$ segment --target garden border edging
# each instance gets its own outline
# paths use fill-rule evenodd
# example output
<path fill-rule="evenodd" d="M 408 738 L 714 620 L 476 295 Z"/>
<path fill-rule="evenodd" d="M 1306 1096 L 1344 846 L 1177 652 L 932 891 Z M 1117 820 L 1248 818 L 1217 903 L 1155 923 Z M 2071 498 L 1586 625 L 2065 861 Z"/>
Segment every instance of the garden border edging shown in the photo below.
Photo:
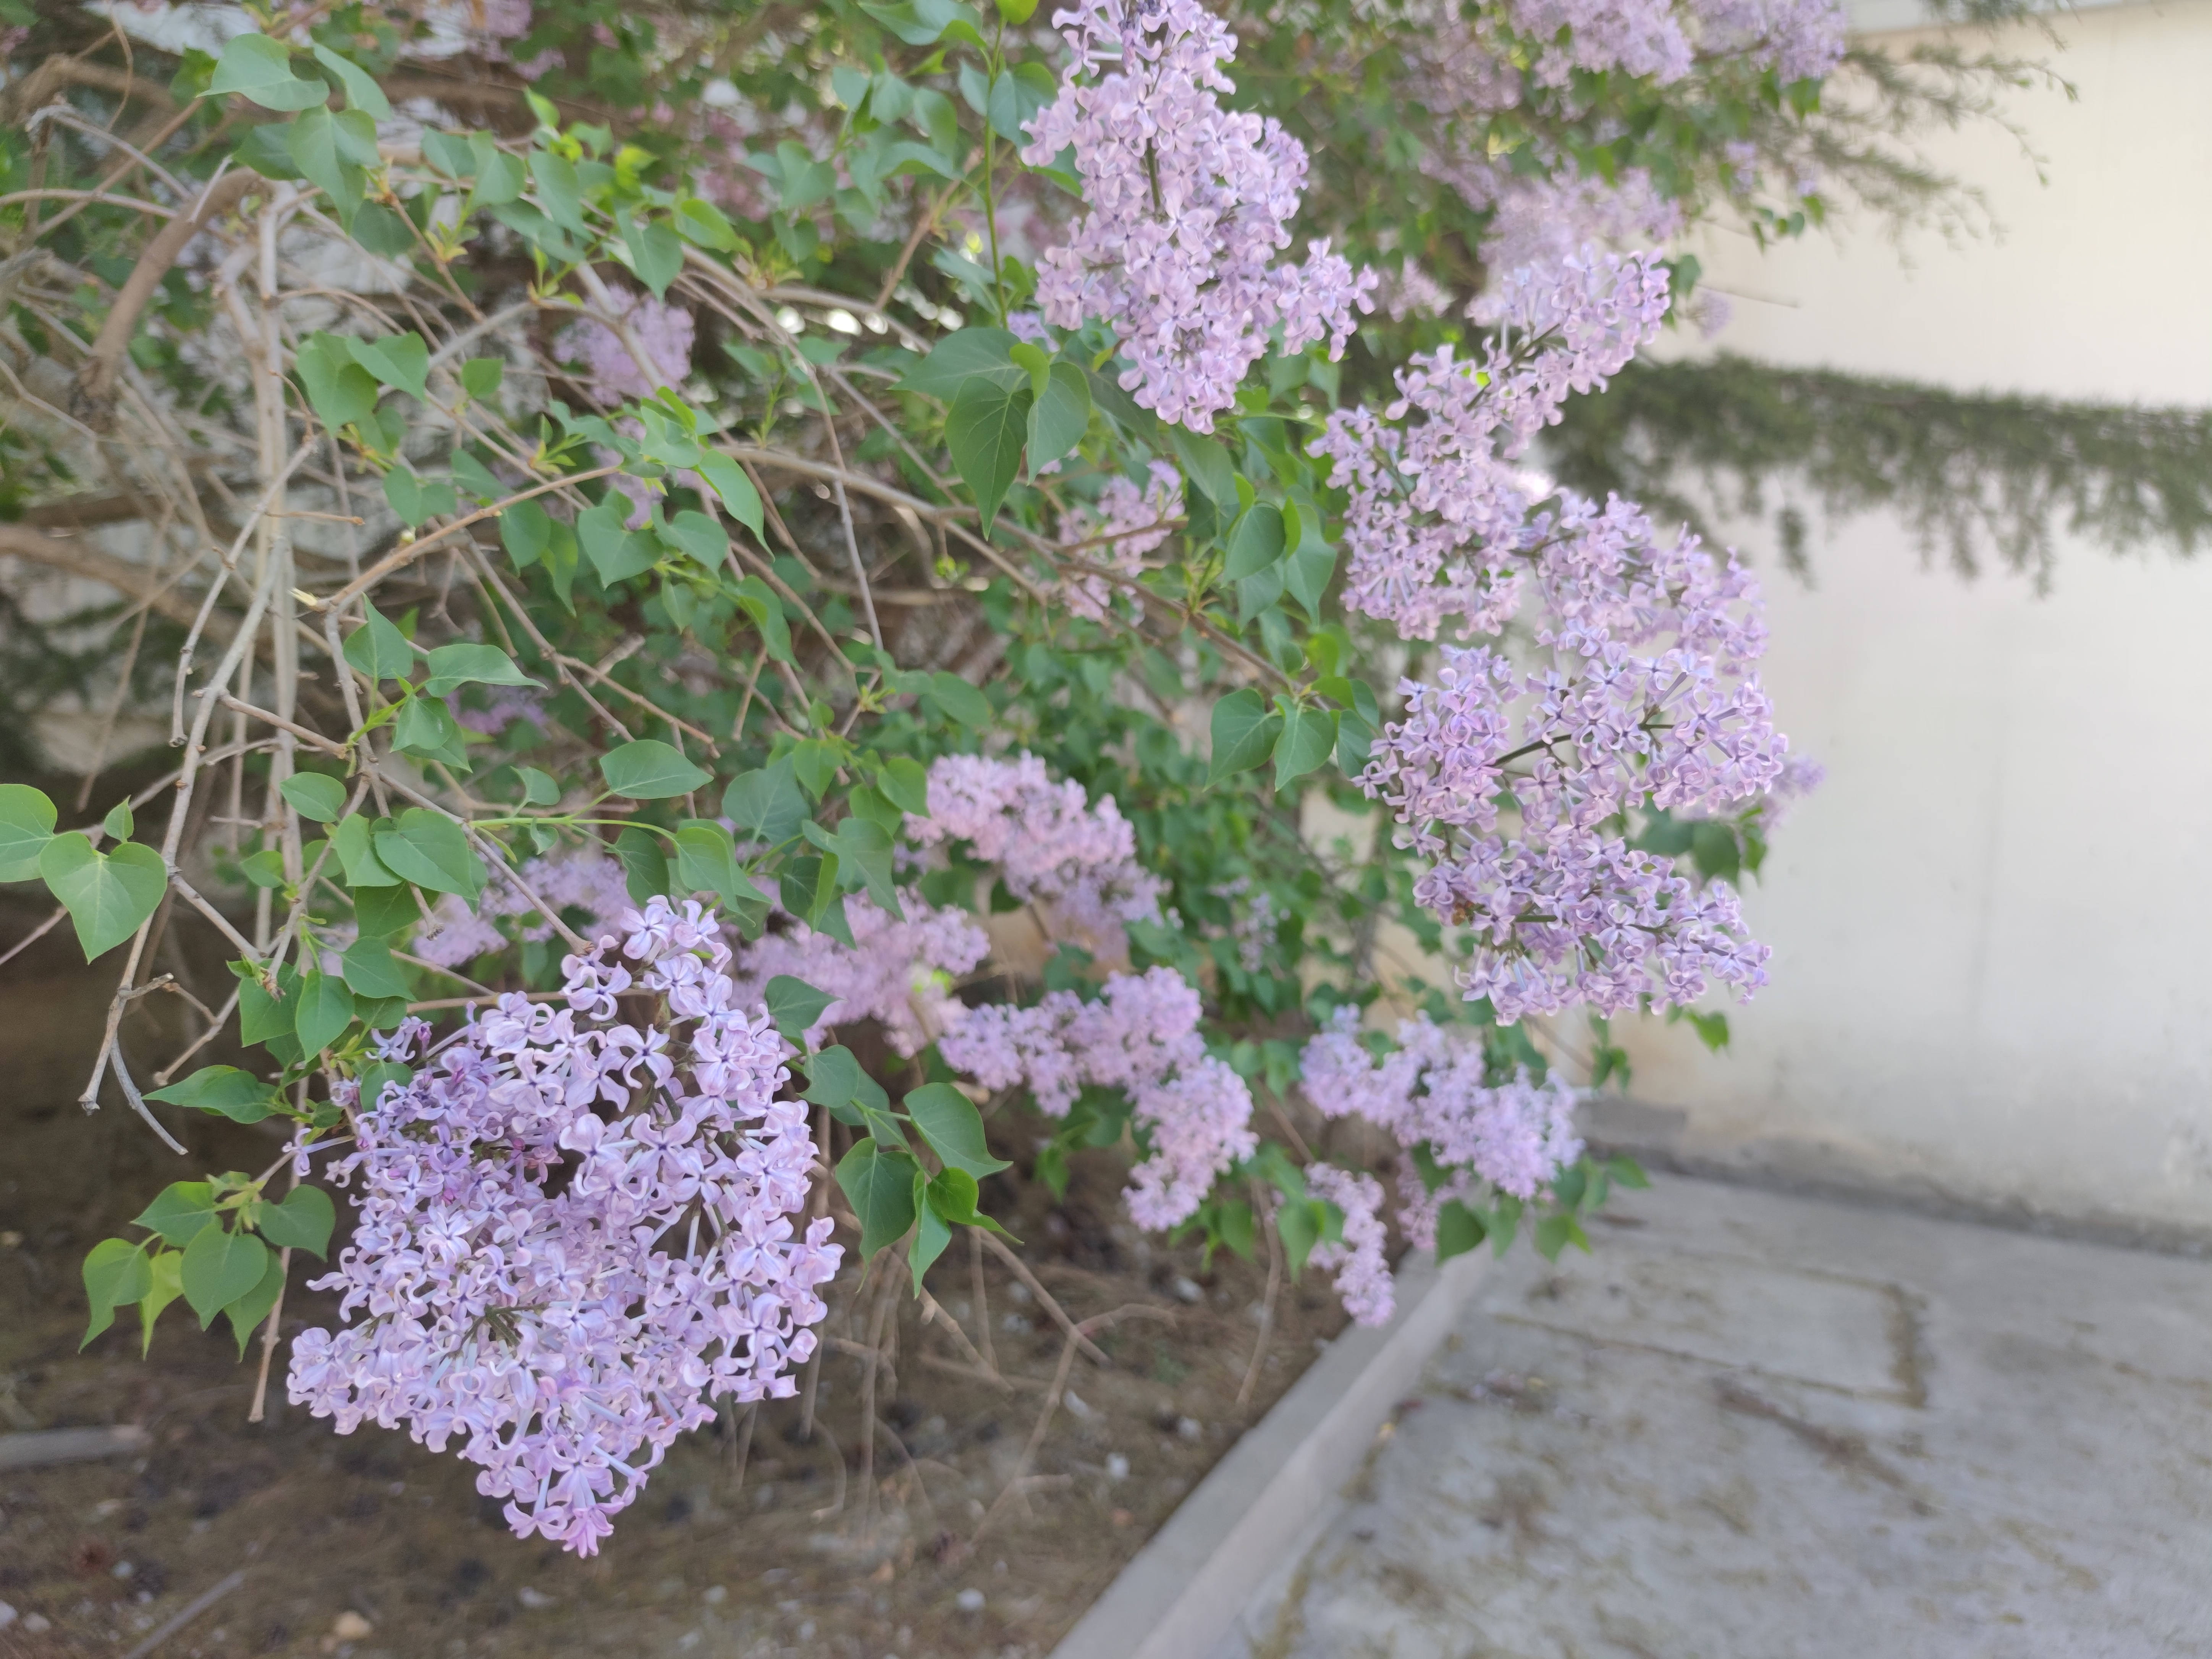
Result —
<path fill-rule="evenodd" d="M 1340 1489 L 1364 1460 L 1377 1431 L 1413 1384 L 1489 1267 L 1490 1252 L 1473 1250 L 1438 1267 L 1428 1254 L 1410 1255 L 1397 1273 L 1398 1312 L 1381 1328 L 1350 1326 L 1207 1474 L 1054 1650 L 1052 1659 L 1205 1659 L 1230 1632 L 1250 1599 L 1334 1504 Z"/>

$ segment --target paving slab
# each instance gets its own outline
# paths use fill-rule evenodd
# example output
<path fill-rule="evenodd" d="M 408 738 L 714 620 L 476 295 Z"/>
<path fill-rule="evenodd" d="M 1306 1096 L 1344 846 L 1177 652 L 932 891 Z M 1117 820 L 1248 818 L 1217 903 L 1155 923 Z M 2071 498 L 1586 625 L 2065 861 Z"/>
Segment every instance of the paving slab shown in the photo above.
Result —
<path fill-rule="evenodd" d="M 1486 1279 L 1308 1549 L 1280 1564 L 1212 1659 L 2142 1659 L 2212 1655 L 2212 1263 L 1679 1177 L 1621 1196 L 1593 1230 L 1595 1252 L 1547 1264 L 1522 1247 Z"/>

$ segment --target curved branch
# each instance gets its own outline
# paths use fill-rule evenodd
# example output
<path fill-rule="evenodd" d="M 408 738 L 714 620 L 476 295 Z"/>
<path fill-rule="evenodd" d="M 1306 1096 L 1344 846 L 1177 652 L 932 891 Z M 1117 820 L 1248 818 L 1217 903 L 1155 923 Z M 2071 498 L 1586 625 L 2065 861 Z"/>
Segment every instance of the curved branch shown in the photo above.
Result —
<path fill-rule="evenodd" d="M 0 524 L 0 554 L 22 557 L 67 573 L 99 580 L 168 619 L 189 627 L 198 607 L 146 569 L 100 550 L 74 537 L 50 535 L 15 524 Z"/>

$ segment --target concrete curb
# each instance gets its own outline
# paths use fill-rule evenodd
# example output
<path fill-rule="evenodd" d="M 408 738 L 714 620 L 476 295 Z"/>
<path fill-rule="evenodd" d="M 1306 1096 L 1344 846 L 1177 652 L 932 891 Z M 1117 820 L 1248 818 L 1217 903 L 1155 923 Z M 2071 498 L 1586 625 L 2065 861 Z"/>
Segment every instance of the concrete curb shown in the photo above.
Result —
<path fill-rule="evenodd" d="M 1486 1270 L 1492 1254 L 1475 1250 L 1438 1267 L 1429 1255 L 1408 1255 L 1397 1274 L 1398 1310 L 1390 1324 L 1379 1328 L 1348 1327 L 1258 1425 L 1244 1435 L 1128 1565 L 1054 1651 L 1053 1659 L 1206 1659 L 1234 1626 L 1248 1602 L 1332 1505 L 1398 1401 L 1407 1393 Z"/>

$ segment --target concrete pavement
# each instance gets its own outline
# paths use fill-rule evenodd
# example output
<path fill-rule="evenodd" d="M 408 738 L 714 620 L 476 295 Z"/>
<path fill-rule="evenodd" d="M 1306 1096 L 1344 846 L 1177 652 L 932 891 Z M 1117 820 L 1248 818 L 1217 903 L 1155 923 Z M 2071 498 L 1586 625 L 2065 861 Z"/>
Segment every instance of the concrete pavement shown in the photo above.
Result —
<path fill-rule="evenodd" d="M 1310 1548 L 1283 1564 L 1213 1659 L 2088 1659 L 2212 1655 L 2212 1264 L 1669 1176 L 1650 1192 L 1622 1194 L 1592 1231 L 1597 1251 L 1547 1265 L 1522 1244 L 1483 1286 Z"/>

